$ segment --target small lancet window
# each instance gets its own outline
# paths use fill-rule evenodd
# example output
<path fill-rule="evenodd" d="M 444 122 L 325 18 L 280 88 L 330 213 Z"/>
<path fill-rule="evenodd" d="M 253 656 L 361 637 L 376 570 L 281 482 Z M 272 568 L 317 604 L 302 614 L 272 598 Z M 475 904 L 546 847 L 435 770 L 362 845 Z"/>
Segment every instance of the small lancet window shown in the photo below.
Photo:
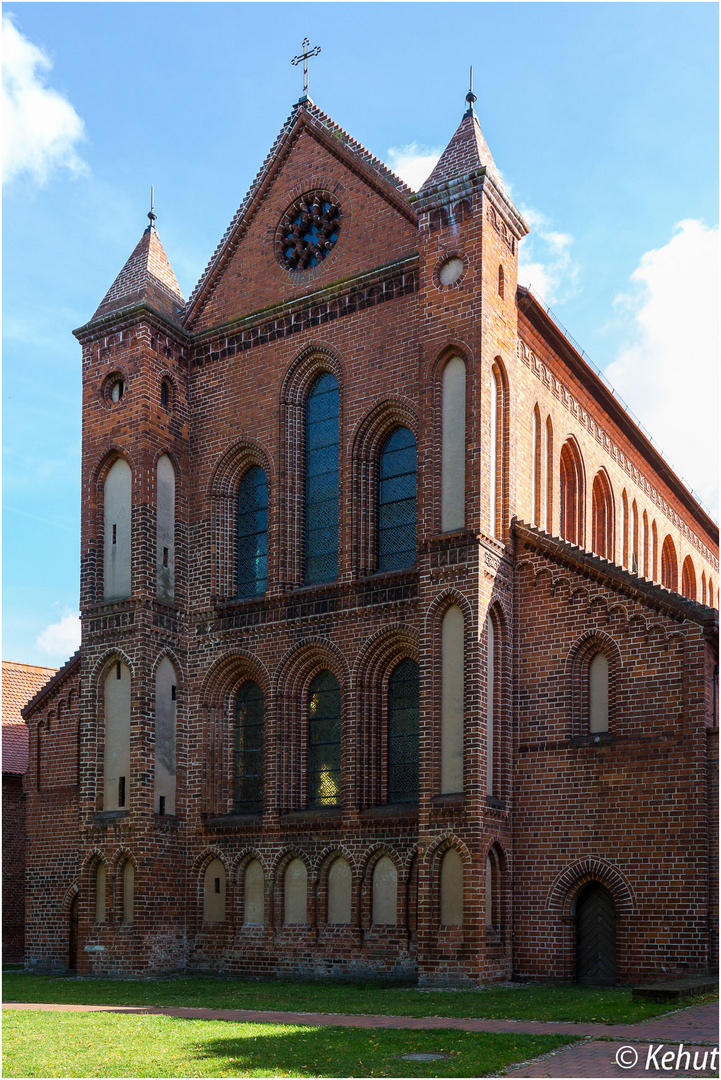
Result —
<path fill-rule="evenodd" d="M 592 734 L 605 732 L 609 731 L 609 669 L 607 657 L 603 652 L 598 652 L 591 659 L 588 670 L 589 718 L 589 730 Z"/>
<path fill-rule="evenodd" d="M 268 568 L 268 491 L 267 478 L 264 470 L 254 465 L 244 474 L 238 489 L 238 585 L 237 594 L 239 598 L 262 595 L 266 592 Z"/>
<path fill-rule="evenodd" d="M 499 263 L 498 274 L 498 293 L 501 298 L 505 298 L 505 293 L 504 270 L 503 265 Z"/>

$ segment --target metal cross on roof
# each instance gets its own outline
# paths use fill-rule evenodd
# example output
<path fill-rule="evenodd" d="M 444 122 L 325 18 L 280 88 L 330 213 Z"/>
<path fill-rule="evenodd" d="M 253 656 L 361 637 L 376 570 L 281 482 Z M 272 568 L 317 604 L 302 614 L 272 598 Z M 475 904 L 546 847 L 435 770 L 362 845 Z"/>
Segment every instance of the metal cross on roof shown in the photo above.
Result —
<path fill-rule="evenodd" d="M 316 46 L 309 50 L 310 41 L 306 36 L 303 41 L 303 52 L 293 58 L 291 62 L 294 66 L 303 61 L 303 98 L 308 96 L 309 77 L 308 74 L 308 62 L 309 58 L 316 56 L 321 52 L 321 46 Z"/>

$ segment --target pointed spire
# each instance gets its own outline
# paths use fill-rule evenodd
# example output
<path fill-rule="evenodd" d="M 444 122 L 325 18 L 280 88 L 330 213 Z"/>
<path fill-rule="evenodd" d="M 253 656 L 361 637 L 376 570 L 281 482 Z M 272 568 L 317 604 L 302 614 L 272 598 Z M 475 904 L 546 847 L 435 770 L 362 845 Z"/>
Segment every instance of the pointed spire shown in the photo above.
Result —
<path fill-rule="evenodd" d="M 154 190 L 151 186 L 151 209 L 147 216 L 150 222 L 133 252 L 118 275 L 94 314 L 91 321 L 128 307 L 144 302 L 167 318 L 178 321 L 179 313 L 185 303 L 176 279 L 155 228 Z"/>
<path fill-rule="evenodd" d="M 501 178 L 483 134 L 472 104 L 477 99 L 471 88 L 465 99 L 470 103 L 460 124 L 432 172 L 420 190 L 423 192 L 438 185 L 460 179 L 475 171 L 481 167 L 485 167 L 497 183 L 501 183 Z"/>

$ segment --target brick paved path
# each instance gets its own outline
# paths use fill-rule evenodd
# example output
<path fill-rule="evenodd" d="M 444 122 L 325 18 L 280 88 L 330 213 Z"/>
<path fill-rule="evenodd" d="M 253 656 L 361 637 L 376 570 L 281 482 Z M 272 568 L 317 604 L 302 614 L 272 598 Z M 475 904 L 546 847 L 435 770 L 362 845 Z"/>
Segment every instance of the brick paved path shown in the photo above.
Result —
<path fill-rule="evenodd" d="M 192 1019 L 363 1028 L 450 1029 L 478 1032 L 545 1034 L 568 1034 L 580 1037 L 585 1041 L 507 1071 L 506 1076 L 585 1078 L 626 1077 L 658 1075 L 666 1077 L 719 1076 L 718 1057 L 713 1068 L 711 1054 L 718 1041 L 719 1017 L 718 1006 L 713 1003 L 688 1008 L 641 1023 L 610 1025 L 600 1024 L 478 1019 L 474 1018 L 393 1016 L 186 1008 L 29 1003 L 5 1003 L 2 1008 L 62 1012 L 109 1012 L 133 1015 L 161 1015 Z M 626 1045 L 634 1049 L 640 1059 L 635 1067 L 621 1068 L 615 1061 L 616 1052 Z M 689 1058 L 679 1059 L 680 1071 L 667 1061 L 665 1069 L 661 1061 L 663 1054 L 671 1051 L 675 1054 L 689 1052 Z M 665 1046 L 645 1069 L 649 1044 Z M 694 1053 L 696 1066 L 702 1066 L 706 1054 L 706 1069 L 694 1068 Z"/>

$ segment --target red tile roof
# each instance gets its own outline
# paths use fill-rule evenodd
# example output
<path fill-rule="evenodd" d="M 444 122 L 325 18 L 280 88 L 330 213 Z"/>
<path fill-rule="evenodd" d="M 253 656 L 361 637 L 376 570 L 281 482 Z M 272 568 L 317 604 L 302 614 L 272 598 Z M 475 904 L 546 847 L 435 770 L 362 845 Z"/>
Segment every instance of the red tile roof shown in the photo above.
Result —
<path fill-rule="evenodd" d="M 27 769 L 28 753 L 28 733 L 26 725 L 21 716 L 21 709 L 51 678 L 58 669 L 3 661 L 2 666 L 2 772 L 22 774 Z"/>

